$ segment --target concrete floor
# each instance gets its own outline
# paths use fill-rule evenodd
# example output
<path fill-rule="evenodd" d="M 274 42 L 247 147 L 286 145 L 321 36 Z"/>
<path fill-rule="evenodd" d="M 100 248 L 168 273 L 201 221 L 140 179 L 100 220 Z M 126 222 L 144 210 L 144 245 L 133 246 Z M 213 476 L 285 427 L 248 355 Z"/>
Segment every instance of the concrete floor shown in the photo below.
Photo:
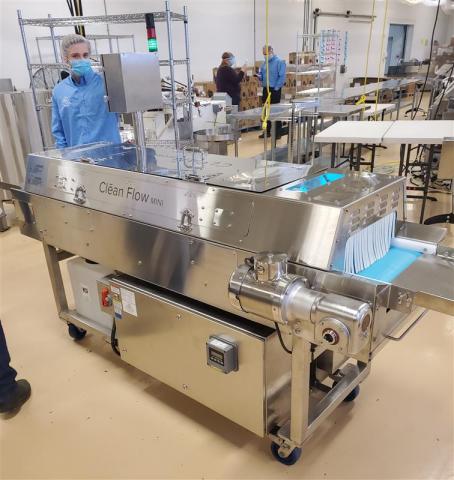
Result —
<path fill-rule="evenodd" d="M 79 343 L 72 341 L 56 313 L 41 245 L 12 229 L 0 235 L 0 316 L 7 336 L 14 367 L 32 383 L 33 395 L 16 416 L 0 419 L 0 478 L 60 479 L 65 478 L 215 478 L 274 479 L 278 478 L 319 479 L 446 479 L 454 477 L 454 317 L 430 312 L 402 343 L 388 343 L 373 362 L 371 374 L 362 384 L 360 396 L 353 403 L 341 405 L 304 446 L 302 458 L 295 466 L 285 467 L 271 458 L 268 440 L 260 438 L 121 361 L 100 337 L 89 335 Z M 378 169 L 395 169 L 398 151 L 391 148 L 379 152 Z M 439 194 L 439 202 L 428 204 L 427 216 L 449 210 L 449 195 Z M 257 131 L 245 136 L 241 146 L 243 155 L 258 151 Z M 409 204 L 409 215 L 413 220 L 419 213 L 419 202 Z M 452 226 L 447 241 L 454 245 Z"/>

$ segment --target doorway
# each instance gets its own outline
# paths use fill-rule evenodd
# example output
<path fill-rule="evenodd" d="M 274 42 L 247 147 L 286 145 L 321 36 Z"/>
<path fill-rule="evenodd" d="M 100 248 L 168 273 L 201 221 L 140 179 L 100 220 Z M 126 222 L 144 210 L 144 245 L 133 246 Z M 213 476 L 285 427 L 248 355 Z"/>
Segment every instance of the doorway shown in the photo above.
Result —
<path fill-rule="evenodd" d="M 385 71 L 387 75 L 391 75 L 397 73 L 399 65 L 409 57 L 408 47 L 410 44 L 409 37 L 411 36 L 413 25 L 397 24 L 390 24 L 388 40 L 386 66 Z"/>

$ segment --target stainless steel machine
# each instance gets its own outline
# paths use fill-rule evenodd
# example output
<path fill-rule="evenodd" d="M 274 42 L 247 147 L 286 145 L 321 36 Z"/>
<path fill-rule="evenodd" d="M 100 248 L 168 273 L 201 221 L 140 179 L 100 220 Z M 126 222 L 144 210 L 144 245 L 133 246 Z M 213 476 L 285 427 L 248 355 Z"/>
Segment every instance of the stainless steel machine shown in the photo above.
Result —
<path fill-rule="evenodd" d="M 352 400 L 358 393 L 360 384 L 369 373 L 373 357 L 398 330 L 419 319 L 427 308 L 452 314 L 454 302 L 454 250 L 439 246 L 445 230 L 404 221 L 404 179 L 385 175 L 335 170 L 312 173 L 309 166 L 207 155 L 200 159 L 164 148 L 147 148 L 146 172 L 137 171 L 137 149 L 131 145 L 96 144 L 29 155 L 25 186 L 13 191 L 23 234 L 42 241 L 60 319 L 68 323 L 71 336 L 80 340 L 88 330 L 107 336 L 122 359 L 260 436 L 271 438 L 273 455 L 284 464 L 296 463 L 304 442 L 343 400 Z M 95 296 L 97 307 L 112 320 L 101 324 L 68 307 L 59 263 L 71 256 L 79 256 L 114 272 L 97 279 Z"/>
<path fill-rule="evenodd" d="M 198 148 L 148 147 L 140 140 L 137 145 L 100 143 L 29 155 L 24 188 L 12 188 L 22 233 L 42 242 L 59 316 L 68 326 L 71 337 L 80 340 L 88 331 L 107 335 L 114 351 L 127 362 L 257 434 L 272 439 L 272 453 L 280 462 L 290 465 L 299 459 L 302 444 L 343 400 L 354 400 L 377 352 L 401 328 L 419 319 L 427 308 L 452 314 L 454 303 L 454 250 L 440 246 L 445 229 L 407 223 L 404 214 L 404 178 L 376 174 L 333 170 L 319 171 L 313 166 L 207 154 Z M 69 309 L 60 267 L 60 262 L 75 256 L 71 268 L 77 309 Z M 121 88 L 116 84 L 107 89 L 110 108 L 120 112 L 113 97 Z M 147 105 L 136 94 L 132 89 L 135 105 Z M 108 62 L 104 62 L 106 79 L 110 78 Z M 138 64 L 128 57 L 128 65 Z"/>

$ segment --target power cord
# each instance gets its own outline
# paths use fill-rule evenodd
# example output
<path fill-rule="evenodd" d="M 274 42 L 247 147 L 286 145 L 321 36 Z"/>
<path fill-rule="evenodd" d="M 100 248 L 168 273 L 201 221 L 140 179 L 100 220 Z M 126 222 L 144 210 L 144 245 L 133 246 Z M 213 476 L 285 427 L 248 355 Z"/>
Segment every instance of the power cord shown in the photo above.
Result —
<path fill-rule="evenodd" d="M 417 112 L 420 108 L 422 101 L 423 96 L 428 79 L 429 75 L 430 68 L 431 66 L 435 32 L 438 21 L 439 14 L 441 2 L 441 0 L 438 0 L 437 10 L 432 33 L 431 40 L 431 44 L 429 58 L 429 63 L 427 67 L 427 70 L 423 86 L 421 92 L 422 92 L 419 100 L 418 105 L 412 115 L 411 120 L 415 119 Z"/>
<path fill-rule="evenodd" d="M 111 336 L 110 341 L 111 339 L 111 345 L 112 349 L 116 355 L 121 356 L 120 352 L 118 348 L 118 341 L 116 338 L 116 325 L 115 318 L 113 318 L 113 322 L 111 332 Z"/>
<path fill-rule="evenodd" d="M 292 354 L 292 350 L 288 349 L 285 344 L 283 340 L 281 332 L 279 326 L 277 322 L 274 322 L 278 336 L 280 343 L 285 352 L 289 353 L 287 354 Z"/>

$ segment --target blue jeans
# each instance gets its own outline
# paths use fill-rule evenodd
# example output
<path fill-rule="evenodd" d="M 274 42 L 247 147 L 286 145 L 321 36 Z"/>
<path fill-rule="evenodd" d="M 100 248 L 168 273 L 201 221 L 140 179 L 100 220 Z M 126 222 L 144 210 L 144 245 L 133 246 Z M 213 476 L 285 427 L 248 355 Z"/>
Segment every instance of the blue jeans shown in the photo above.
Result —
<path fill-rule="evenodd" d="M 1 396 L 9 392 L 16 384 L 15 380 L 17 373 L 9 364 L 11 360 L 9 354 L 6 342 L 6 339 L 3 330 L 1 320 L 0 323 L 0 400 Z"/>

